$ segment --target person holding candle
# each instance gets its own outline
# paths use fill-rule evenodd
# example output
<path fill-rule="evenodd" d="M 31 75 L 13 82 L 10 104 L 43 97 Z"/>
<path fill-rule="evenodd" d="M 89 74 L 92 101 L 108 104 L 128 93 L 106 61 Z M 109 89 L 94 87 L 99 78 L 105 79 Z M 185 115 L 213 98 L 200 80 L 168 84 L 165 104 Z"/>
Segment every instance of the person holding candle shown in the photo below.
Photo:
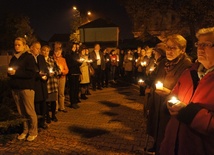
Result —
<path fill-rule="evenodd" d="M 90 78 L 89 69 L 90 61 L 88 61 L 88 55 L 86 55 L 86 53 L 87 47 L 85 45 L 81 45 L 79 50 L 80 52 L 80 58 L 84 59 L 83 60 L 83 61 L 80 67 L 81 74 L 80 77 L 80 90 L 81 94 L 80 98 L 84 100 L 88 99 L 88 97 L 86 97 L 86 90 L 87 86 L 90 82 Z"/>
<path fill-rule="evenodd" d="M 93 68 L 95 72 L 93 76 L 91 76 L 92 84 L 92 88 L 95 92 L 97 90 L 95 89 L 102 90 L 101 85 L 102 76 L 102 72 L 103 72 L 106 66 L 105 65 L 104 56 L 102 51 L 101 50 L 100 44 L 95 44 L 94 49 L 93 51 L 89 53 L 89 59 L 93 60 L 92 61 L 91 65 Z"/>
<path fill-rule="evenodd" d="M 111 67 L 110 71 L 112 72 L 110 72 L 111 74 L 110 73 L 113 84 L 114 83 L 116 83 L 115 79 L 116 81 L 116 73 L 118 65 L 118 60 L 117 62 L 118 58 L 118 57 L 116 53 L 116 50 L 112 50 L 110 53 L 110 57 Z"/>
<path fill-rule="evenodd" d="M 109 85 L 109 75 L 111 68 L 111 64 L 109 50 L 108 48 L 105 48 L 103 52 L 104 59 L 105 63 L 105 68 L 103 72 L 101 85 L 103 86 L 101 87 L 108 87 Z"/>
<path fill-rule="evenodd" d="M 157 67 L 157 69 L 154 78 L 155 76 L 154 82 L 151 88 L 151 91 L 149 99 L 147 104 L 148 114 L 147 133 L 154 138 L 154 144 L 152 148 L 146 151 L 151 152 L 155 152 L 158 154 L 160 146 L 160 144 L 163 138 L 165 130 L 166 125 L 170 117 L 170 115 L 168 112 L 164 101 L 165 101 L 167 97 L 175 85 L 177 81 L 183 72 L 185 70 L 191 66 L 191 61 L 188 57 L 185 52 L 186 48 L 186 39 L 182 36 L 178 34 L 174 34 L 167 37 L 165 42 L 166 46 L 166 58 L 162 59 Z M 155 83 L 157 85 L 157 89 L 156 87 Z M 157 81 L 159 81 L 158 85 Z"/>
<path fill-rule="evenodd" d="M 80 102 L 79 98 L 79 94 L 80 74 L 81 74 L 80 67 L 82 63 L 82 61 L 80 61 L 80 57 L 78 53 L 77 52 L 77 44 L 73 43 L 71 43 L 70 45 L 69 43 L 69 48 L 67 52 L 65 57 L 66 61 L 69 71 L 67 75 L 68 79 L 69 92 L 70 102 L 70 108 L 76 109 L 80 108 L 79 107 L 78 103 Z"/>
<path fill-rule="evenodd" d="M 34 104 L 35 87 L 35 83 L 36 67 L 34 57 L 28 52 L 26 52 L 26 42 L 25 38 L 19 37 L 17 37 L 14 42 L 15 53 L 11 59 L 9 64 L 8 75 L 10 79 L 9 83 L 12 90 L 12 94 L 17 107 L 18 113 L 23 116 L 25 120 L 23 123 L 23 132 L 18 137 L 19 140 L 23 140 L 27 138 L 28 141 L 34 141 L 38 134 L 38 126 L 37 122 L 38 122 Z"/>
<path fill-rule="evenodd" d="M 214 27 L 200 29 L 196 34 L 198 41 L 194 44 L 197 48 L 197 62 L 189 69 L 185 71 L 179 79 L 176 85 L 172 91 L 171 95 L 175 96 L 180 101 L 175 105 L 171 105 L 167 104 L 168 109 L 171 115 L 171 117 L 167 125 L 164 139 L 161 145 L 160 152 L 161 155 L 187 155 L 191 154 L 206 155 L 214 155 L 214 98 L 213 94 L 214 88 Z"/>
<path fill-rule="evenodd" d="M 48 127 L 46 123 L 45 122 L 46 110 L 47 112 L 46 100 L 48 95 L 47 86 L 48 74 L 48 70 L 44 56 L 40 54 L 41 50 L 41 46 L 40 42 L 36 41 L 32 43 L 30 47 L 30 51 L 34 57 L 35 59 L 36 67 L 36 71 L 35 90 L 35 96 L 34 101 L 35 105 L 35 109 L 38 116 L 39 116 L 40 114 L 41 118 L 38 118 L 38 127 L 40 128 L 47 129 Z"/>
<path fill-rule="evenodd" d="M 137 72 L 137 77 L 138 81 L 140 79 L 144 79 L 145 81 L 146 73 L 146 60 L 145 62 L 146 53 L 145 49 L 141 49 L 140 54 L 140 55 L 137 60 L 136 62 Z M 140 82 L 142 83 L 138 83 L 140 87 L 140 94 L 138 95 L 142 96 L 145 96 L 145 87 L 146 89 L 145 85 L 141 85 L 144 83 Z"/>
<path fill-rule="evenodd" d="M 133 81 L 133 76 L 132 78 L 133 74 L 133 70 L 134 60 L 133 52 L 129 49 L 128 48 L 127 52 L 124 57 L 124 69 L 127 80 L 127 82 L 132 83 Z"/>
<path fill-rule="evenodd" d="M 54 49 L 54 53 L 53 57 L 59 67 L 61 71 L 61 74 L 58 79 L 58 98 L 56 104 L 56 111 L 58 111 L 66 113 L 68 111 L 65 108 L 65 102 L 64 104 L 65 98 L 65 93 L 66 76 L 67 75 L 69 70 L 66 62 L 65 58 L 63 58 L 62 53 L 63 52 L 61 47 Z"/>
<path fill-rule="evenodd" d="M 48 91 L 48 98 L 46 100 L 47 107 L 51 106 L 51 114 L 52 116 L 50 118 L 49 112 L 49 108 L 47 108 L 46 112 L 46 116 L 47 120 L 46 121 L 47 123 L 51 123 L 51 120 L 55 122 L 59 121 L 58 120 L 56 116 L 56 104 L 58 93 L 58 78 L 61 74 L 61 70 L 60 69 L 56 63 L 53 57 L 51 56 L 49 56 L 50 48 L 48 45 L 43 45 L 41 49 L 41 53 L 44 57 L 48 68 L 49 69 L 47 85 Z"/>

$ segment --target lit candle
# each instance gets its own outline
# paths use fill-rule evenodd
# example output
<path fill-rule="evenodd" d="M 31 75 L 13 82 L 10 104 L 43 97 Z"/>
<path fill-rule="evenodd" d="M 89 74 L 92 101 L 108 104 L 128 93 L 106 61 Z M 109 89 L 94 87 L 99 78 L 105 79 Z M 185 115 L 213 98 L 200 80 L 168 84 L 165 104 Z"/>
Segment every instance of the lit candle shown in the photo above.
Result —
<path fill-rule="evenodd" d="M 163 83 L 159 81 L 156 83 L 156 89 L 163 90 Z"/>
<path fill-rule="evenodd" d="M 13 69 L 14 68 L 10 67 L 9 66 L 8 71 L 12 71 Z"/>
<path fill-rule="evenodd" d="M 53 73 L 53 68 L 51 66 L 49 69 L 49 73 Z"/>
<path fill-rule="evenodd" d="M 129 58 L 129 60 L 132 60 L 132 58 Z"/>
<path fill-rule="evenodd" d="M 107 61 L 109 61 L 108 57 L 106 60 Z"/>
<path fill-rule="evenodd" d="M 144 61 L 145 62 L 141 62 L 142 67 L 143 66 L 146 66 L 147 63 Z"/>
<path fill-rule="evenodd" d="M 155 69 L 151 67 L 149 70 L 151 72 L 155 71 L 153 70 Z"/>
<path fill-rule="evenodd" d="M 139 61 L 137 60 L 136 58 L 135 62 Z"/>
<path fill-rule="evenodd" d="M 80 60 L 81 62 L 85 60 L 84 58 L 80 58 Z"/>
<path fill-rule="evenodd" d="M 93 62 L 91 59 L 87 61 L 90 63 Z"/>
<path fill-rule="evenodd" d="M 140 78 L 138 82 L 141 83 L 145 81 L 141 79 Z"/>
<path fill-rule="evenodd" d="M 174 105 L 180 102 L 175 96 L 171 96 L 173 97 L 168 101 L 171 105 Z"/>

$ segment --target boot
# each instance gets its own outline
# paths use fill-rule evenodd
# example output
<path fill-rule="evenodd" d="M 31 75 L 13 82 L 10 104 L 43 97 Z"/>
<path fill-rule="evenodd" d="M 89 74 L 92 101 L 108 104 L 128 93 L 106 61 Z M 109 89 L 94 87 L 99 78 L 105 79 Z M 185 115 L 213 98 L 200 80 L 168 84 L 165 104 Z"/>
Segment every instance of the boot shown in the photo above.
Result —
<path fill-rule="evenodd" d="M 85 94 L 81 94 L 81 99 L 85 100 L 89 98 L 88 97 L 87 98 Z"/>
<path fill-rule="evenodd" d="M 86 95 L 90 95 L 92 94 L 88 91 L 90 90 L 86 90 L 85 96 Z"/>

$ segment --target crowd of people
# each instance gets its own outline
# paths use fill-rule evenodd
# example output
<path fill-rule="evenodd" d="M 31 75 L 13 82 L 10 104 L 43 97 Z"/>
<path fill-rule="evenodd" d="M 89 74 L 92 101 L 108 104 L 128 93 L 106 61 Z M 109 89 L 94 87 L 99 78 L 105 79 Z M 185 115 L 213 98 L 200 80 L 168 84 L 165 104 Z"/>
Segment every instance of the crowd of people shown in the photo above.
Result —
<path fill-rule="evenodd" d="M 130 49 L 126 50 L 119 49 L 101 48 L 100 44 L 95 44 L 92 50 L 83 45 L 71 43 L 67 51 L 63 51 L 62 43 L 56 41 L 52 52 L 49 45 L 41 46 L 39 42 L 33 42 L 27 52 L 26 44 L 26 40 L 20 37 L 16 38 L 14 44 L 15 52 L 10 62 L 8 70 L 12 92 L 19 114 L 27 118 L 23 125 L 23 133 L 18 136 L 19 140 L 26 139 L 32 142 L 37 136 L 39 127 L 46 129 L 49 122 L 58 120 L 55 113 L 59 111 L 66 113 L 65 102 L 65 89 L 68 88 L 70 103 L 69 107 L 75 109 L 79 108 L 78 103 L 82 100 L 86 100 L 91 93 L 90 91 L 98 91 L 108 87 L 110 83 L 116 83 L 118 78 L 123 78 L 126 82 L 139 84 L 139 95 L 144 97 L 147 93 L 148 100 L 145 106 L 147 117 L 147 124 L 146 133 L 154 139 L 153 147 L 144 149 L 148 153 L 166 155 L 185 155 L 198 154 L 203 155 L 214 154 L 214 100 L 212 96 L 212 92 L 214 88 L 214 27 L 200 29 L 196 35 L 198 40 L 195 44 L 197 51 L 197 58 L 194 62 L 186 53 L 187 40 L 181 35 L 177 34 L 168 35 L 164 42 L 159 43 L 154 47 L 137 47 L 135 51 Z"/>

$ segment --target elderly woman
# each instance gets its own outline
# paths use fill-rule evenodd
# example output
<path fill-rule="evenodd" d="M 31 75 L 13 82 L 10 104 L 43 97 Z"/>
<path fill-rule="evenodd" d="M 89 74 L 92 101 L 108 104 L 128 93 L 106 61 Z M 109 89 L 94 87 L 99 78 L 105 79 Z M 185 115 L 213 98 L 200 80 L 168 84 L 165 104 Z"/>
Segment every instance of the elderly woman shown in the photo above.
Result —
<path fill-rule="evenodd" d="M 191 66 L 191 62 L 189 58 L 187 56 L 185 52 L 186 48 L 186 39 L 180 35 L 176 34 L 167 37 L 166 42 L 166 58 L 161 61 L 157 67 L 156 73 L 156 77 L 153 85 L 158 81 L 160 81 L 163 85 L 163 87 L 157 88 L 153 86 L 153 90 L 151 91 L 151 95 L 148 102 L 149 111 L 147 129 L 147 133 L 154 138 L 154 143 L 153 148 L 152 148 L 147 151 L 152 152 L 159 152 L 159 150 L 160 144 L 163 138 L 166 125 L 170 117 L 170 115 L 168 111 L 164 102 L 166 98 L 177 82 L 177 81 L 183 72 L 185 70 Z"/>
<path fill-rule="evenodd" d="M 167 125 L 164 139 L 161 145 L 160 153 L 164 155 L 182 155 L 187 154 L 214 155 L 214 98 L 213 94 L 214 88 L 214 27 L 211 28 L 206 28 L 199 30 L 196 36 L 198 38 L 198 42 L 195 44 L 197 48 L 197 55 L 198 61 L 189 69 L 184 72 L 177 83 L 171 94 L 177 97 L 177 102 L 172 106 L 168 101 L 167 106 L 171 115 L 172 115 L 168 124 Z"/>
<path fill-rule="evenodd" d="M 58 79 L 61 74 L 61 70 L 60 69 L 56 63 L 53 57 L 51 56 L 49 56 L 50 51 L 50 47 L 46 45 L 41 48 L 41 53 L 44 57 L 47 64 L 47 66 L 49 70 L 48 80 L 47 83 L 48 93 L 48 97 L 46 101 L 48 107 L 50 102 L 52 116 L 50 119 L 49 110 L 47 110 L 47 118 L 46 122 L 49 123 L 51 123 L 51 120 L 55 122 L 59 121 L 58 120 L 55 114 L 56 114 L 56 104 L 58 93 Z"/>

